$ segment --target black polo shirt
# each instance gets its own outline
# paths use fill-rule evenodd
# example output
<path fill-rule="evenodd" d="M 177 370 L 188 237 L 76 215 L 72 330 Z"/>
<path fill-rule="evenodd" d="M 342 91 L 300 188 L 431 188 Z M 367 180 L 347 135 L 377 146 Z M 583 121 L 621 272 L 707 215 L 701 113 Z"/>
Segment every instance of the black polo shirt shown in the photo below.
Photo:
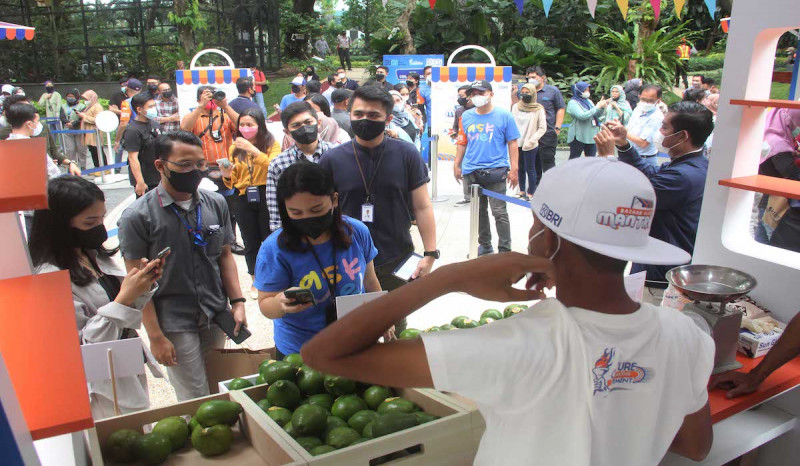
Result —
<path fill-rule="evenodd" d="M 154 165 L 155 158 L 154 149 L 154 141 L 160 133 L 160 129 L 152 125 L 150 121 L 146 122 L 141 122 L 137 120 L 131 120 L 125 129 L 122 138 L 122 146 L 125 151 L 129 152 L 137 152 L 143 178 L 147 185 L 148 189 L 152 189 L 160 183 L 161 179 L 160 174 L 156 169 Z M 129 179 L 132 186 L 136 184 L 132 171 L 129 170 Z"/>
<path fill-rule="evenodd" d="M 119 91 L 115 92 L 109 100 L 109 106 L 115 106 L 119 109 L 121 109 L 121 105 L 124 100 L 128 99 L 127 93 Z"/>
<path fill-rule="evenodd" d="M 364 181 L 371 186 L 371 202 L 374 206 L 374 222 L 366 222 L 379 253 L 374 261 L 375 266 L 380 266 L 409 254 L 414 248 L 409 229 L 413 208 L 410 192 L 430 182 L 427 167 L 414 145 L 397 139 L 385 137 L 383 143 L 374 149 L 365 148 L 353 140 L 325 152 L 319 162 L 321 166 L 332 173 L 339 198 L 339 205 L 343 214 L 362 220 L 362 207 L 368 199 Z"/>

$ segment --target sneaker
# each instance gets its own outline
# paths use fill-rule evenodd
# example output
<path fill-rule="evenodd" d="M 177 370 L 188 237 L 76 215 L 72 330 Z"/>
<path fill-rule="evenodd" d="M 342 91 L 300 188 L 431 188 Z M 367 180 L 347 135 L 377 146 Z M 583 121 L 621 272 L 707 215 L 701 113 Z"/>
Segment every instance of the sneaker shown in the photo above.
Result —
<path fill-rule="evenodd" d="M 463 199 L 454 203 L 457 206 L 461 206 L 470 204 L 471 201 L 468 199 Z"/>
<path fill-rule="evenodd" d="M 244 255 L 244 250 L 245 250 L 243 246 L 237 242 L 235 242 L 230 245 L 231 251 L 234 254 L 240 255 Z"/>
<path fill-rule="evenodd" d="M 478 257 L 489 254 L 493 254 L 493 249 L 491 246 L 485 247 L 481 245 L 479 245 L 478 252 Z"/>

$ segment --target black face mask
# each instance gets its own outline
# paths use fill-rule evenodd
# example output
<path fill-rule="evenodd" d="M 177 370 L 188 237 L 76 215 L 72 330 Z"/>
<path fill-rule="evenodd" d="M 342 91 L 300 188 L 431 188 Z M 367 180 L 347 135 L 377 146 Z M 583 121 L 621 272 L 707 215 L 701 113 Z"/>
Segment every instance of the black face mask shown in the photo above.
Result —
<path fill-rule="evenodd" d="M 308 77 L 309 76 L 313 75 L 313 71 L 311 70 L 306 70 L 305 73 Z"/>
<path fill-rule="evenodd" d="M 522 94 L 521 96 L 521 100 L 525 103 L 531 103 L 533 100 L 533 96 L 529 94 Z"/>
<path fill-rule="evenodd" d="M 461 106 L 466 107 L 467 103 L 468 103 L 468 99 L 464 97 L 459 97 L 458 100 L 458 104 Z"/>
<path fill-rule="evenodd" d="M 291 88 L 292 93 L 295 94 L 299 93 L 300 91 L 300 87 L 296 85 L 292 85 Z"/>
<path fill-rule="evenodd" d="M 199 169 L 195 169 L 188 172 L 177 172 L 167 169 L 170 175 L 168 178 L 170 185 L 177 191 L 182 193 L 191 194 L 195 193 L 197 190 L 199 185 L 203 178 L 205 173 Z"/>
<path fill-rule="evenodd" d="M 162 99 L 165 100 L 169 100 L 172 98 L 173 94 L 174 93 L 170 90 L 171 91 L 165 91 L 161 93 Z"/>
<path fill-rule="evenodd" d="M 336 88 L 342 88 L 344 87 L 344 83 L 342 82 L 336 82 L 335 85 Z"/>
<path fill-rule="evenodd" d="M 407 87 L 411 88 L 415 87 L 416 83 L 414 81 L 408 80 L 406 82 Z"/>
<path fill-rule="evenodd" d="M 351 120 L 351 126 L 354 133 L 362 139 L 367 141 L 375 139 L 385 131 L 386 125 L 386 121 L 375 121 L 364 118 L 365 119 Z"/>
<path fill-rule="evenodd" d="M 299 232 L 305 236 L 315 239 L 319 237 L 326 232 L 330 230 L 333 223 L 333 208 L 329 211 L 321 216 L 292 220 L 292 223 Z"/>
<path fill-rule="evenodd" d="M 54 91 L 54 87 L 52 86 L 46 86 L 45 88 L 47 93 L 53 93 Z"/>
<path fill-rule="evenodd" d="M 82 230 L 71 226 L 71 231 L 70 246 L 77 247 L 88 250 L 94 250 L 99 249 L 108 238 L 107 231 L 104 225 L 102 224 L 87 230 Z"/>
<path fill-rule="evenodd" d="M 158 93 L 158 86 L 156 85 L 148 85 L 148 89 L 149 93 L 154 95 Z"/>
<path fill-rule="evenodd" d="M 70 97 L 69 96 L 66 100 L 67 104 L 70 105 L 74 105 L 77 103 L 77 99 Z"/>
<path fill-rule="evenodd" d="M 384 74 L 376 74 L 376 79 L 379 81 L 383 81 L 385 79 L 386 75 Z"/>
<path fill-rule="evenodd" d="M 301 144 L 310 144 L 317 140 L 318 136 L 318 125 L 304 125 L 302 127 L 292 131 L 290 133 L 293 139 L 297 142 Z"/>

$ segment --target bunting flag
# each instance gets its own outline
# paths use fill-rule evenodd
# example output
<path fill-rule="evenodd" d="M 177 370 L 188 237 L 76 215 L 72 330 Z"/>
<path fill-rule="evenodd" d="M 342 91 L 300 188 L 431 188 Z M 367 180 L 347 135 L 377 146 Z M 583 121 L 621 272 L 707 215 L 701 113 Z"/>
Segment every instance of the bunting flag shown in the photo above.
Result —
<path fill-rule="evenodd" d="M 0 40 L 6 39 L 7 40 L 33 40 L 35 33 L 35 29 L 32 27 L 23 26 L 11 23 L 4 22 L 0 22 Z"/>
<path fill-rule="evenodd" d="M 431 9 L 434 9 L 436 1 L 437 0 L 429 0 L 429 4 Z"/>
<path fill-rule="evenodd" d="M 655 20 L 658 21 L 660 15 L 661 7 L 661 0 L 650 0 L 651 5 L 654 11 L 655 16 Z"/>
<path fill-rule="evenodd" d="M 523 15 L 524 1 L 525 0 L 514 0 L 515 3 L 518 9 L 518 11 L 521 17 Z"/>
<path fill-rule="evenodd" d="M 382 0 L 383 7 L 385 8 L 387 3 L 388 3 L 388 0 Z"/>
<path fill-rule="evenodd" d="M 549 17 L 549 12 L 553 2 L 553 0 L 543 0 L 543 5 L 546 17 Z"/>
<path fill-rule="evenodd" d="M 628 7 L 628 0 L 616 0 L 618 6 L 622 14 L 624 19 L 627 19 Z"/>
<path fill-rule="evenodd" d="M 686 0 L 674 0 L 674 6 L 676 14 L 677 15 L 680 20 L 681 18 L 681 13 L 684 6 L 686 2 Z"/>
<path fill-rule="evenodd" d="M 597 4 L 597 0 L 587 0 L 587 4 L 589 9 L 589 11 L 592 17 L 595 18 L 595 13 Z"/>
<path fill-rule="evenodd" d="M 716 0 L 704 0 L 707 7 L 710 15 L 713 21 L 714 17 L 716 8 Z"/>

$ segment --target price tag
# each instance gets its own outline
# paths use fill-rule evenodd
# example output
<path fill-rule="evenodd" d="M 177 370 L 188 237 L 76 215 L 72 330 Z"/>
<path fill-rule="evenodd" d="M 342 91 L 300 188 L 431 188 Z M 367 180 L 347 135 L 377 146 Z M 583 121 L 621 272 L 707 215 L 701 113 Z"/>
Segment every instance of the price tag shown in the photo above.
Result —
<path fill-rule="evenodd" d="M 374 205 L 368 203 L 362 204 L 362 214 L 361 221 L 368 223 L 372 223 L 374 220 Z"/>

